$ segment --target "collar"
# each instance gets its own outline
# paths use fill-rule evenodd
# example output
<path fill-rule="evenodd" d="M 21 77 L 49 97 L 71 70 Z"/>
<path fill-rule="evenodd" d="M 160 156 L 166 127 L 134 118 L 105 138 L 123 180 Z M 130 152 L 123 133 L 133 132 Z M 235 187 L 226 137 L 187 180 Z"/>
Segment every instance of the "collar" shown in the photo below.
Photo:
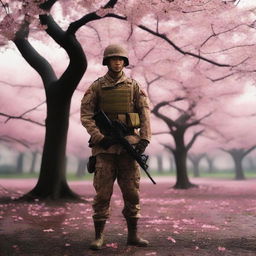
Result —
<path fill-rule="evenodd" d="M 103 78 L 104 78 L 105 82 L 102 86 L 103 87 L 114 87 L 121 83 L 123 83 L 126 79 L 127 81 L 127 78 L 124 72 L 122 70 L 122 75 L 116 82 L 107 72 L 105 75 Z"/>

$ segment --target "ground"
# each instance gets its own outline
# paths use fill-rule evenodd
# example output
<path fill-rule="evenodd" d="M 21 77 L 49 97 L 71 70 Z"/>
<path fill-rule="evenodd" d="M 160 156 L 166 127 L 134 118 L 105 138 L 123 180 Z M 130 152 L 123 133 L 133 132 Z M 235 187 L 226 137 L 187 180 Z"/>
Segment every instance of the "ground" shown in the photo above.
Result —
<path fill-rule="evenodd" d="M 139 248 L 131 246 L 126 246 L 126 225 L 121 214 L 122 206 L 122 198 L 116 185 L 111 204 L 111 216 L 105 230 L 106 244 L 101 251 L 95 252 L 88 249 L 90 243 L 94 236 L 94 232 L 91 217 L 92 212 L 91 207 L 94 192 L 91 182 L 70 182 L 71 188 L 82 196 L 87 201 L 83 203 L 46 203 L 38 201 L 27 203 L 19 203 L 5 198 L 11 197 L 15 198 L 30 190 L 35 184 L 36 180 L 0 180 L 0 256 L 53 256 L 134 255 L 138 256 L 151 255 L 167 256 L 220 255 L 230 256 L 239 255 L 245 256 L 256 255 L 256 191 L 255 180 L 237 181 L 223 181 L 215 179 L 191 179 L 200 187 L 187 190 L 175 190 L 171 188 L 175 181 L 170 178 L 157 179 L 157 186 L 144 179 L 141 184 L 141 195 L 142 217 L 139 223 L 139 230 L 142 237 L 150 241 L 150 246 L 146 248 Z"/>

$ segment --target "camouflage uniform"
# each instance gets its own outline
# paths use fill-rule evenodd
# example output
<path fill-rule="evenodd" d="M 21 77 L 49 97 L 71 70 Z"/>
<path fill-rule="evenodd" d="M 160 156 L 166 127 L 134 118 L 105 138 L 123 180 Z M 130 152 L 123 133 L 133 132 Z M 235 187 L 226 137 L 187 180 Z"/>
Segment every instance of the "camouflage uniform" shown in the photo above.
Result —
<path fill-rule="evenodd" d="M 104 136 L 95 124 L 95 122 L 92 118 L 95 113 L 99 110 L 101 97 L 102 93 L 102 89 L 110 89 L 117 86 L 122 87 L 130 87 L 133 95 L 132 102 L 134 109 L 139 115 L 140 121 L 140 129 L 134 129 L 133 134 L 126 136 L 126 139 L 132 144 L 138 143 L 140 139 L 144 139 L 150 141 L 151 137 L 150 122 L 150 114 L 148 98 L 137 82 L 130 78 L 126 77 L 124 73 L 123 73 L 119 80 L 115 81 L 107 74 L 94 82 L 85 93 L 81 106 L 81 122 L 91 136 L 90 141 L 92 148 L 92 154 L 96 156 L 96 170 L 94 176 L 94 185 L 96 192 L 93 204 L 94 213 L 93 220 L 106 220 L 109 216 L 109 205 L 113 189 L 113 185 L 116 178 L 123 195 L 124 203 L 123 215 L 127 218 L 139 218 L 140 214 L 139 197 L 139 188 L 140 172 L 138 164 L 126 153 L 122 146 L 117 144 L 113 145 L 107 149 L 103 149 L 98 143 L 102 140 Z"/>

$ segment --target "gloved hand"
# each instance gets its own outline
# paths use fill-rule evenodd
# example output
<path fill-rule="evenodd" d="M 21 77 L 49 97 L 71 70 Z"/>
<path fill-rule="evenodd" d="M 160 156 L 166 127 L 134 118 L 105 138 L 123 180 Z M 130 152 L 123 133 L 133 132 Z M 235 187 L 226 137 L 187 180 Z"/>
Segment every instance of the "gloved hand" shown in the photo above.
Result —
<path fill-rule="evenodd" d="M 140 154 L 144 153 L 145 150 L 149 143 L 150 142 L 144 139 L 142 139 L 136 144 L 135 149 L 138 154 Z"/>
<path fill-rule="evenodd" d="M 99 144 L 102 148 L 106 150 L 107 149 L 111 146 L 115 144 L 117 144 L 117 140 L 113 138 L 106 136 L 99 142 Z"/>

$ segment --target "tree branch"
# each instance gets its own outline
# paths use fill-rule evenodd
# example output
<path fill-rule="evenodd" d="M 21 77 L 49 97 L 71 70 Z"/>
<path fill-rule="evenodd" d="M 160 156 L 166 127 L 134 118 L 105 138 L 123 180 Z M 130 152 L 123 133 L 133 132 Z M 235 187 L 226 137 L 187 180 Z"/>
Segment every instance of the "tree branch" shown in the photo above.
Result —
<path fill-rule="evenodd" d="M 245 156 L 255 149 L 256 147 L 256 145 L 253 146 L 244 152 L 243 156 Z"/>
<path fill-rule="evenodd" d="M 8 3 L 4 3 L 2 2 L 4 1 L 0 0 L 0 2 L 5 11 L 6 15 L 10 14 L 9 13 L 9 7 Z"/>
<path fill-rule="evenodd" d="M 109 17 L 113 17 L 112 14 L 108 14 L 103 17 L 102 17 L 98 15 L 97 16 L 97 12 L 94 12 L 87 14 L 80 19 L 76 21 L 71 23 L 67 30 L 67 33 L 75 34 L 79 28 L 83 26 L 89 22 L 104 18 Z M 102 7 L 103 9 L 114 8 L 114 7 L 118 0 L 111 0 L 103 7 Z M 121 19 L 125 20 L 127 19 L 118 15 L 114 17 L 119 17 L 119 19 Z"/>
<path fill-rule="evenodd" d="M 41 89 L 42 89 L 42 88 L 31 85 L 19 84 L 14 84 L 1 80 L 0 79 L 0 84 L 4 84 L 12 87 L 25 88 L 26 88 Z"/>
<path fill-rule="evenodd" d="M 193 122 L 187 124 L 187 127 L 189 127 L 197 125 L 201 123 L 201 121 L 205 119 L 211 115 L 212 113 L 211 112 L 202 117 L 198 119 L 193 121 Z"/>
<path fill-rule="evenodd" d="M 236 25 L 235 27 L 227 29 L 223 31 L 217 33 L 214 31 L 213 24 L 211 24 L 212 35 L 211 35 L 200 45 L 201 47 L 205 45 L 211 38 L 219 36 L 219 35 L 227 33 L 232 31 L 240 27 L 241 26 L 243 26 L 243 24 Z"/>
<path fill-rule="evenodd" d="M 172 108 L 177 110 L 179 112 L 185 114 L 186 112 L 186 110 L 183 110 L 183 109 L 176 106 L 172 104 L 170 104 L 170 108 L 171 106 Z M 181 100 L 185 100 L 187 98 L 183 97 L 185 98 L 181 98 Z"/>
<path fill-rule="evenodd" d="M 233 66 L 229 64 L 219 63 L 213 60 L 207 58 L 198 54 L 193 53 L 185 51 L 184 51 L 167 37 L 165 34 L 162 34 L 157 31 L 156 32 L 147 27 L 143 25 L 136 25 L 143 30 L 164 40 L 169 44 L 176 50 L 182 54 L 183 55 L 187 55 L 212 64 L 216 66 L 223 67 L 233 67 Z M 76 22 L 71 23 L 67 31 L 68 33 L 72 33 L 75 34 L 78 29 L 87 23 L 91 21 L 97 20 L 103 18 L 112 17 L 118 19 L 127 21 L 127 17 L 126 17 L 111 13 L 108 14 L 103 17 L 98 16 L 95 11 L 91 13 L 86 15 L 79 20 L 75 21 Z"/>
<path fill-rule="evenodd" d="M 226 75 L 216 78 L 211 78 L 207 76 L 205 77 L 208 79 L 212 82 L 217 82 L 225 79 L 234 75 L 235 73 L 236 72 L 231 72 L 233 73 L 230 73 Z"/>
<path fill-rule="evenodd" d="M 153 79 L 150 81 L 148 79 L 146 75 L 145 73 L 144 75 L 147 86 L 147 90 L 146 88 L 147 92 L 148 95 L 151 102 L 152 98 L 150 92 L 150 88 L 151 84 L 152 84 L 160 79 L 161 79 L 162 76 L 158 75 Z"/>
<path fill-rule="evenodd" d="M 143 25 L 136 25 L 143 30 L 164 40 L 170 45 L 177 51 L 186 56 L 187 55 L 212 64 L 216 66 L 223 67 L 233 67 L 233 66 L 229 64 L 219 63 L 213 60 L 207 58 L 198 54 L 193 53 L 185 51 L 184 51 L 177 45 L 173 42 L 164 34 L 159 33 L 157 29 L 157 31 L 153 31 L 153 30 Z M 127 20 L 127 17 L 119 16 L 121 15 L 112 14 L 108 14 L 104 17 L 111 17 L 123 20 Z"/>
<path fill-rule="evenodd" d="M 171 132 L 173 131 L 173 127 L 176 127 L 176 123 L 171 119 L 164 115 L 159 112 L 160 108 L 164 106 L 169 105 L 169 102 L 164 101 L 159 103 L 152 109 L 152 111 L 151 112 L 157 117 L 164 121 L 167 125 Z"/>
<path fill-rule="evenodd" d="M 45 2 L 39 6 L 40 8 L 44 10 L 49 11 L 52 7 L 58 0 L 49 0 Z"/>
<path fill-rule="evenodd" d="M 40 20 L 42 24 L 47 26 L 46 32 L 55 40 L 55 42 L 59 44 L 67 53 L 69 57 L 70 61 L 68 67 L 58 81 L 61 84 L 65 84 L 68 86 L 64 88 L 72 93 L 81 79 L 87 67 L 87 62 L 86 57 L 80 43 L 77 40 L 74 34 L 71 34 L 64 31 L 61 28 L 54 20 L 51 15 L 40 15 Z"/>
<path fill-rule="evenodd" d="M 29 148 L 29 142 L 27 142 L 27 141 L 14 138 L 7 135 L 4 135 L 0 136 L 0 141 L 9 142 L 7 143 L 13 142 L 11 143 L 15 142 L 20 144 L 28 148 Z"/>
<path fill-rule="evenodd" d="M 194 134 L 192 138 L 188 144 L 187 144 L 186 149 L 188 152 L 189 150 L 192 146 L 199 135 L 200 135 L 205 131 L 203 130 L 200 131 Z"/>
<path fill-rule="evenodd" d="M 22 114 L 20 115 L 23 116 L 26 114 L 35 110 L 42 105 L 46 103 L 46 101 L 43 101 L 43 102 L 32 108 L 26 111 Z"/>
<path fill-rule="evenodd" d="M 207 62 L 212 64 L 216 66 L 223 67 L 232 67 L 231 65 L 227 64 L 225 64 L 219 63 L 215 61 L 202 56 L 197 54 L 185 51 L 184 51 L 167 37 L 165 34 L 162 34 L 154 31 L 143 25 L 138 25 L 138 27 L 145 31 L 149 32 L 151 34 L 163 39 L 164 40 L 169 44 L 177 51 L 181 53 L 182 55 L 186 55 L 191 56 L 196 58 Z"/>
<path fill-rule="evenodd" d="M 110 8 L 114 8 L 115 4 L 119 1 L 117 0 L 110 0 L 103 8 L 105 9 Z"/>
<path fill-rule="evenodd" d="M 152 135 L 158 135 L 169 134 L 171 133 L 167 131 L 165 132 L 153 132 Z"/>
<path fill-rule="evenodd" d="M 192 115 L 191 115 L 184 111 L 184 113 L 179 116 L 174 122 L 178 125 L 187 127 L 187 125 L 185 125 L 187 121 L 191 118 Z"/>
<path fill-rule="evenodd" d="M 51 83 L 57 79 L 54 71 L 48 61 L 39 54 L 33 47 L 26 38 L 16 38 L 15 37 L 14 42 L 24 59 L 28 62 L 28 64 L 38 72 L 40 76 L 43 81 L 45 88 Z"/>
<path fill-rule="evenodd" d="M 172 146 L 165 144 L 161 143 L 162 146 L 167 149 L 173 153 L 175 152 L 175 150 Z"/>
<path fill-rule="evenodd" d="M 18 119 L 29 122 L 35 124 L 39 125 L 40 126 L 44 126 L 46 125 L 41 123 L 28 118 L 24 118 L 22 115 L 18 116 L 11 115 L 0 112 L 0 116 L 8 117 L 7 118 L 5 122 L 6 123 L 11 119 Z"/>

